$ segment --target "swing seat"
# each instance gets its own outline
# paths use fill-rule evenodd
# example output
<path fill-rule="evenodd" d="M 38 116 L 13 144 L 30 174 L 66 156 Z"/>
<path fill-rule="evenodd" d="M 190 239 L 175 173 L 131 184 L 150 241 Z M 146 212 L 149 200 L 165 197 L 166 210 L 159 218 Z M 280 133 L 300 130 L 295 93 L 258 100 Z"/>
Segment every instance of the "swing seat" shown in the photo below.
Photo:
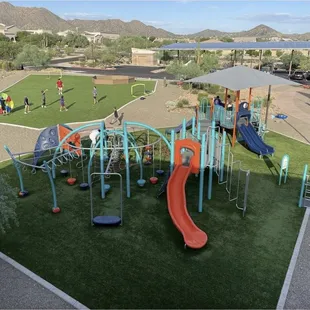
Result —
<path fill-rule="evenodd" d="M 53 207 L 52 212 L 55 214 L 60 213 L 61 209 L 58 207 L 54 208 Z"/>
<path fill-rule="evenodd" d="M 61 175 L 64 177 L 68 176 L 68 171 L 64 169 L 60 171 Z"/>
<path fill-rule="evenodd" d="M 164 175 L 164 170 L 159 169 L 157 170 L 156 171 L 157 175 L 161 176 Z"/>
<path fill-rule="evenodd" d="M 82 183 L 79 185 L 81 190 L 87 190 L 89 187 L 88 183 Z"/>
<path fill-rule="evenodd" d="M 76 178 L 69 178 L 68 177 L 67 182 L 69 185 L 74 185 L 76 182 Z"/>
<path fill-rule="evenodd" d="M 93 224 L 97 226 L 117 226 L 121 224 L 121 218 L 118 216 L 97 216 L 92 219 Z"/>
<path fill-rule="evenodd" d="M 26 190 L 22 191 L 21 190 L 18 194 L 19 197 L 21 198 L 25 197 L 30 193 Z"/>
<path fill-rule="evenodd" d="M 139 179 L 137 182 L 137 183 L 140 187 L 144 187 L 144 186 L 146 182 L 147 181 L 143 179 Z"/>
<path fill-rule="evenodd" d="M 158 183 L 158 178 L 156 177 L 151 177 L 150 180 L 151 184 L 155 184 L 154 185 Z"/>
<path fill-rule="evenodd" d="M 104 189 L 105 193 L 108 193 L 111 188 L 111 185 L 107 184 L 104 184 Z"/>

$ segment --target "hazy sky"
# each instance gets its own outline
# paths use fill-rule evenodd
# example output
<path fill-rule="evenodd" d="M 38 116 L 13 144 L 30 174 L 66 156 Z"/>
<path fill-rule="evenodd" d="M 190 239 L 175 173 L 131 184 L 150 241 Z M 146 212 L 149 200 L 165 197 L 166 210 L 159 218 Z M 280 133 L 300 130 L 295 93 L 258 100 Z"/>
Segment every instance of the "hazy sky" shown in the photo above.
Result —
<path fill-rule="evenodd" d="M 180 34 L 194 33 L 207 28 L 225 31 L 234 31 L 247 30 L 257 25 L 262 23 L 274 28 L 279 31 L 286 33 L 299 33 L 310 32 L 310 1 L 197 1 L 185 0 L 163 1 L 85 1 L 60 0 L 48 1 L 10 1 L 13 5 L 20 6 L 27 6 L 44 7 L 63 18 L 68 19 L 78 18 L 83 19 L 112 19 L 116 18 L 125 21 L 136 19 L 150 25 Z"/>

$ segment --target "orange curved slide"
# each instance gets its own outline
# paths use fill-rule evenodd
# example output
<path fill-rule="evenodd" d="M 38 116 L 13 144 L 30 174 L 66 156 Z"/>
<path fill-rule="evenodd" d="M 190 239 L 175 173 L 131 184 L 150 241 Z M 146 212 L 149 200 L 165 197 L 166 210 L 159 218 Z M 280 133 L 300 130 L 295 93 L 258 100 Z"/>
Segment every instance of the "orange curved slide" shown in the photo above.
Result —
<path fill-rule="evenodd" d="M 206 245 L 208 238 L 207 234 L 196 226 L 192 220 L 187 210 L 185 190 L 185 185 L 188 177 L 191 173 L 192 166 L 184 166 L 180 165 L 175 168 L 168 182 L 167 189 L 167 193 L 168 209 L 171 217 L 175 225 L 182 234 L 184 239 L 185 244 L 190 248 L 197 249 L 201 248 Z"/>

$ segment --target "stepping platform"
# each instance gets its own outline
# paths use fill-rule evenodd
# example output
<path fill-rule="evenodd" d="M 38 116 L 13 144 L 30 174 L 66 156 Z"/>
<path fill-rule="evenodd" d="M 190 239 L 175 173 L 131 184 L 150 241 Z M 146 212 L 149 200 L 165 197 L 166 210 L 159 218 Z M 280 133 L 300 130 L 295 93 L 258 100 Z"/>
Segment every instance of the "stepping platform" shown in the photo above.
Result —
<path fill-rule="evenodd" d="M 305 207 L 309 207 L 310 209 L 310 200 L 305 198 L 304 198 L 303 202 L 303 206 Z"/>
<path fill-rule="evenodd" d="M 121 218 L 118 216 L 95 216 L 92 221 L 94 225 L 99 226 L 117 226 L 121 224 Z"/>

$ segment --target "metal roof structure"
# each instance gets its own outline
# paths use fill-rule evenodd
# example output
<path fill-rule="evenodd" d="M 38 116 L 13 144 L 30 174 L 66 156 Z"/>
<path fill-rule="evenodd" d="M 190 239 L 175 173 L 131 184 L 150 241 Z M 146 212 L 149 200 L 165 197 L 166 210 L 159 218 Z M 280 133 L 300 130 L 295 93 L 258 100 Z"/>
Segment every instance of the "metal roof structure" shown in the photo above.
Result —
<path fill-rule="evenodd" d="M 243 89 L 259 87 L 273 85 L 290 85 L 301 86 L 298 83 L 263 72 L 243 66 L 237 66 L 219 71 L 202 76 L 187 80 L 185 82 L 199 83 L 204 84 L 215 84 L 234 91 L 238 91 Z"/>
<path fill-rule="evenodd" d="M 199 48 L 201 50 L 277 50 L 281 49 L 296 50 L 310 50 L 310 41 L 287 41 L 273 42 L 267 41 L 269 42 L 232 42 L 210 43 L 175 43 L 158 48 L 157 50 L 195 50 Z"/>

